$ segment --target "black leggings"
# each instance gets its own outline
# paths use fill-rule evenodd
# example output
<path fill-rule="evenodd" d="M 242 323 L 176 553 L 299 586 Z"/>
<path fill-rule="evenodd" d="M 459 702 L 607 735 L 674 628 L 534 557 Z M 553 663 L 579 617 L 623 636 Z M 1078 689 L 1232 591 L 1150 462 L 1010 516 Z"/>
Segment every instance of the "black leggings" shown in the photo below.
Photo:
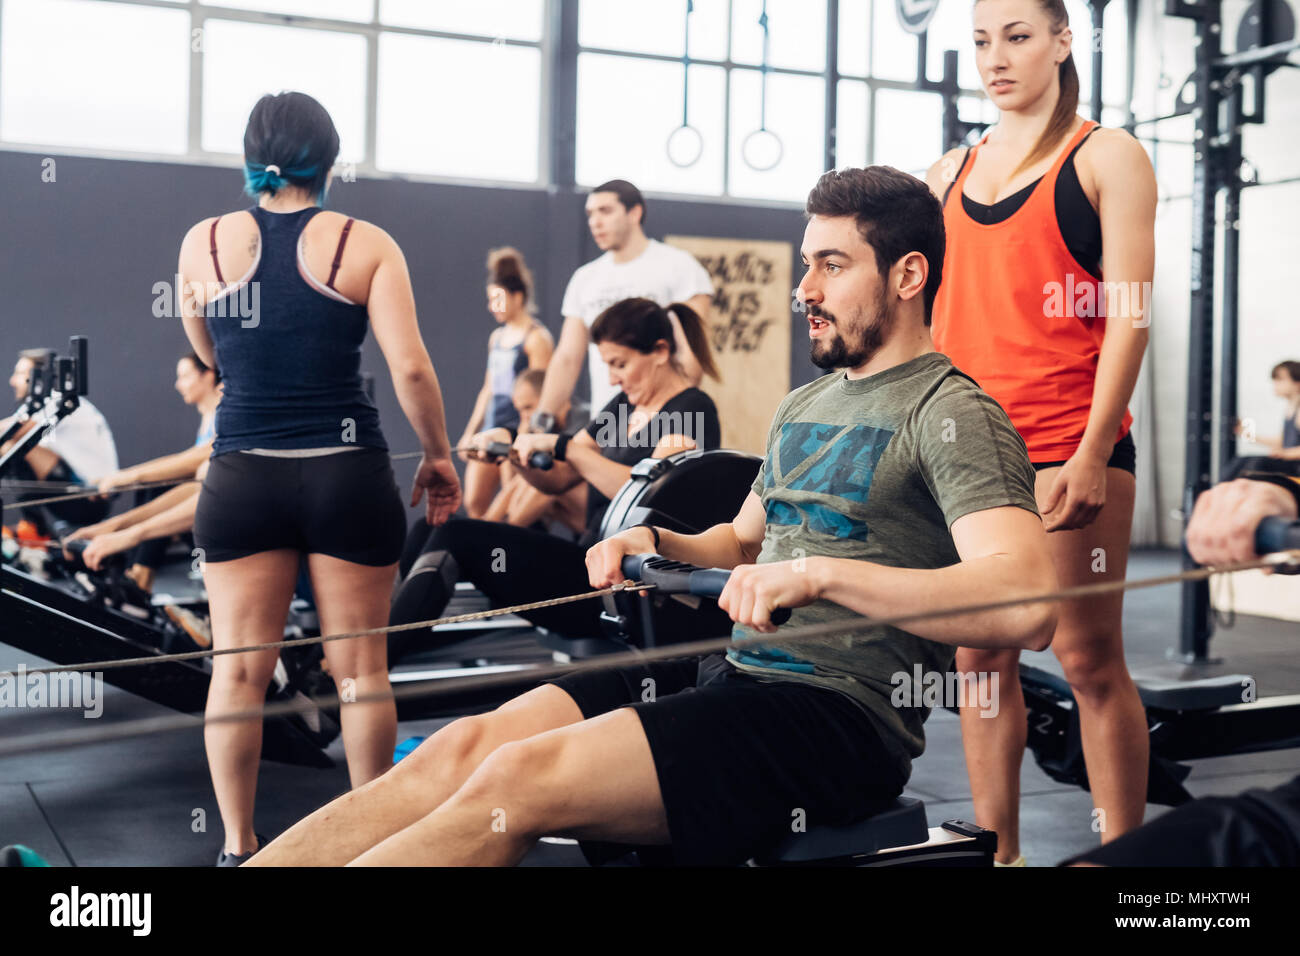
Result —
<path fill-rule="evenodd" d="M 407 539 L 399 569 L 403 581 L 420 554 L 441 550 L 452 554 L 459 568 L 459 580 L 472 582 L 497 608 L 586 592 L 592 589 L 585 563 L 586 547 L 536 530 L 516 527 L 505 523 L 456 518 L 433 530 L 422 519 L 416 522 Z M 661 644 L 728 633 L 729 623 L 715 607 L 699 611 L 670 600 L 655 609 L 655 628 Z M 530 623 L 569 638 L 604 637 L 600 616 L 604 604 L 598 599 L 591 599 L 521 613 Z M 431 596 L 416 608 L 407 608 L 406 620 L 390 619 L 390 625 L 440 617 L 452 595 L 440 577 L 431 584 Z M 401 651 L 419 642 L 422 647 L 434 647 L 464 639 L 455 631 L 441 637 L 434 631 L 432 645 L 412 631 L 390 635 L 390 660 L 396 660 Z"/>
<path fill-rule="evenodd" d="M 527 603 L 591 590 L 585 563 L 586 550 L 576 544 L 545 533 L 499 522 L 454 518 L 434 530 L 421 518 L 409 533 L 399 568 L 403 579 L 420 554 L 438 550 L 449 551 L 460 568 L 460 580 L 472 582 L 496 607 Z M 600 602 L 591 600 L 528 612 L 524 617 L 532 623 L 571 637 L 600 636 Z M 441 615 L 452 595 L 444 590 L 422 609 L 431 618 Z"/>

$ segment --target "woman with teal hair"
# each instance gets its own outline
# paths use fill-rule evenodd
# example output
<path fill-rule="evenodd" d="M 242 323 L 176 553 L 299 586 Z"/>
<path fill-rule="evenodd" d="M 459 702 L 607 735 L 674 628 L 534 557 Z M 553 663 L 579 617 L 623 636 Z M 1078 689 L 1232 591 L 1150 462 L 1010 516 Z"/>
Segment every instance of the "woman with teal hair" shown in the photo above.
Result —
<path fill-rule="evenodd" d="M 409 504 L 427 495 L 426 519 L 436 526 L 460 505 L 461 490 L 451 459 L 440 386 L 418 327 L 410 277 L 401 248 L 377 225 L 321 209 L 339 147 L 339 136 L 324 106 L 302 92 L 262 96 L 250 114 L 244 138 L 246 187 L 256 206 L 198 222 L 183 240 L 179 262 L 185 330 L 198 357 L 222 371 L 225 390 L 216 418 L 216 440 L 197 506 L 193 533 L 203 564 L 215 648 L 251 647 L 280 640 L 300 563 L 305 557 L 324 635 L 384 627 L 407 523 L 376 407 L 361 384 L 361 346 L 371 331 L 386 360 L 397 398 L 423 450 Z M 216 714 L 259 714 L 279 654 L 273 649 L 215 657 L 208 699 L 205 744 L 226 840 L 218 865 L 237 865 L 259 848 L 253 815 L 262 731 L 261 720 L 213 721 Z M 383 634 L 326 643 L 325 656 L 342 698 L 342 737 L 353 787 L 369 782 L 390 766 L 397 728 Z"/>

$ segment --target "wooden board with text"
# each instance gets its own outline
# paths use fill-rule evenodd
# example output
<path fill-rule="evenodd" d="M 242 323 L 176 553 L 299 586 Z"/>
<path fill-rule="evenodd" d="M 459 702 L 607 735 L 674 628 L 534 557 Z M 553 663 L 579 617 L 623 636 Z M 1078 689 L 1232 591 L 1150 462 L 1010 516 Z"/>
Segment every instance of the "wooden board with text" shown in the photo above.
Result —
<path fill-rule="evenodd" d="M 706 376 L 699 386 L 715 400 L 721 420 L 723 446 L 763 455 L 771 419 L 781 401 L 790 390 L 792 264 L 793 248 L 789 242 L 684 236 L 666 236 L 664 242 L 692 253 L 705 267 L 713 280 L 714 293 L 710 323 L 710 343 L 723 380 L 719 383 Z"/>

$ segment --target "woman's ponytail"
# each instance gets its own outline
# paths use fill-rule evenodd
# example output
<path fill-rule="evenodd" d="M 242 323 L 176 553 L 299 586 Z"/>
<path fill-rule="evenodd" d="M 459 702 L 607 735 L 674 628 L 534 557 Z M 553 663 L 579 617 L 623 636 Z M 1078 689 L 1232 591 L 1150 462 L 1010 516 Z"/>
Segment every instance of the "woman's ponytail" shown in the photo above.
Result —
<path fill-rule="evenodd" d="M 704 321 L 694 309 L 682 303 L 675 303 L 666 307 L 666 311 L 676 316 L 682 328 L 685 338 L 702 370 L 715 380 L 720 382 L 721 378 L 708 340 L 708 336 Z"/>

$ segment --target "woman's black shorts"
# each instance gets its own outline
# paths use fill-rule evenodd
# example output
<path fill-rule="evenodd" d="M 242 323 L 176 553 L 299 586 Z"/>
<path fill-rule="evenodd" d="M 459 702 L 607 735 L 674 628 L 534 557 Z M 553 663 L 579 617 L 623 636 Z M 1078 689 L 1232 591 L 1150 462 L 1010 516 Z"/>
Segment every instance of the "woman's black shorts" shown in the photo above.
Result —
<path fill-rule="evenodd" d="M 742 863 L 796 831 L 796 826 L 843 825 L 861 818 L 872 804 L 898 796 L 906 782 L 885 748 L 875 722 L 861 705 L 836 691 L 787 680 L 761 680 L 734 668 L 721 654 L 703 658 L 681 658 L 614 669 L 580 672 L 550 681 L 573 697 L 586 719 L 628 705 L 637 712 L 652 751 L 672 843 L 671 848 L 579 841 L 587 860 L 598 865 L 637 850 L 645 862 L 671 862 L 676 865 L 733 865 Z"/>
<path fill-rule="evenodd" d="M 1131 474 L 1135 474 L 1136 457 L 1136 447 L 1131 431 L 1125 434 L 1114 446 L 1111 455 L 1106 464 L 1106 468 L 1115 468 L 1126 471 Z M 1037 471 L 1053 467 L 1065 466 L 1066 461 L 1055 461 L 1053 462 L 1040 462 L 1032 463 L 1032 467 Z"/>
<path fill-rule="evenodd" d="M 234 451 L 212 458 L 198 501 L 194 530 L 195 543 L 208 563 L 228 561 L 266 551 L 284 549 L 323 554 L 363 565 L 382 566 L 398 562 L 405 537 L 406 518 L 388 453 L 383 449 L 365 448 L 304 458 L 281 458 Z"/>

